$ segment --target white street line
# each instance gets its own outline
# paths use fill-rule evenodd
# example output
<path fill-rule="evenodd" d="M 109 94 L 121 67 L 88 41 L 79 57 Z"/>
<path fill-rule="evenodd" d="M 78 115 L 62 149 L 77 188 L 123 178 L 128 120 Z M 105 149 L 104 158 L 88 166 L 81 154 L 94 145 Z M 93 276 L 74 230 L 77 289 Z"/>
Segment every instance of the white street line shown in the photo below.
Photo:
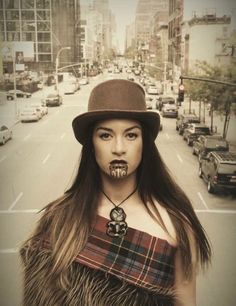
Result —
<path fill-rule="evenodd" d="M 197 192 L 198 197 L 199 197 L 203 204 L 206 208 L 208 211 L 209 209 L 205 201 L 200 192 Z"/>
<path fill-rule="evenodd" d="M 236 210 L 216 210 L 212 209 L 211 211 L 211 209 L 207 210 L 201 210 L 195 209 L 194 211 L 197 213 L 207 213 L 222 214 L 220 213 L 225 214 L 236 214 Z"/>
<path fill-rule="evenodd" d="M 18 253 L 18 249 L 11 248 L 13 249 L 0 249 L 0 254 L 7 254 Z"/>
<path fill-rule="evenodd" d="M 45 158 L 42 163 L 45 164 L 50 157 L 52 155 L 48 154 Z"/>
<path fill-rule="evenodd" d="M 23 192 L 21 192 L 17 197 L 10 207 L 9 207 L 8 211 L 11 211 L 13 208 L 17 203 L 23 195 Z"/>
<path fill-rule="evenodd" d="M 37 209 L 30 209 L 26 210 L 0 210 L 0 214 L 12 214 L 17 213 L 15 214 L 20 213 L 37 213 L 41 210 Z"/>
<path fill-rule="evenodd" d="M 183 161 L 179 154 L 177 154 L 177 157 L 180 162 L 183 163 Z"/>
<path fill-rule="evenodd" d="M 7 157 L 8 156 L 3 156 L 0 160 L 0 162 L 4 161 Z"/>
<path fill-rule="evenodd" d="M 29 135 L 25 136 L 23 140 L 26 141 L 31 137 L 31 134 L 27 134 Z"/>
<path fill-rule="evenodd" d="M 63 133 L 60 138 L 61 138 L 61 140 L 65 137 L 66 133 Z"/>
<path fill-rule="evenodd" d="M 170 138 L 169 134 L 165 133 L 167 139 L 171 139 Z"/>

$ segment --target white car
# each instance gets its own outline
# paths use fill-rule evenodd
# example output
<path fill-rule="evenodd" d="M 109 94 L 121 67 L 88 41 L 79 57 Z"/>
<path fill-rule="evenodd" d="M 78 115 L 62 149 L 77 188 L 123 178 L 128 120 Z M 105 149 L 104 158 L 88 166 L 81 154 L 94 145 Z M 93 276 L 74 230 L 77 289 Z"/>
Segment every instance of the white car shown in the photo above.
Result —
<path fill-rule="evenodd" d="M 163 117 L 168 117 L 177 118 L 178 114 L 178 109 L 176 105 L 174 104 L 164 104 L 161 111 Z"/>
<path fill-rule="evenodd" d="M 157 87 L 155 86 L 157 85 L 152 84 L 148 86 L 147 89 L 147 93 L 149 94 L 153 94 L 157 95 L 159 92 Z"/>
<path fill-rule="evenodd" d="M 33 104 L 28 105 L 30 106 L 40 110 L 41 114 L 42 117 L 47 114 L 48 114 L 48 107 L 41 104 L 31 103 Z"/>
<path fill-rule="evenodd" d="M 0 128 L 0 142 L 3 146 L 8 140 L 12 139 L 12 130 L 10 129 L 5 125 L 1 125 Z"/>
<path fill-rule="evenodd" d="M 41 119 L 41 110 L 37 111 L 37 109 L 33 107 L 25 107 L 21 110 L 20 114 L 20 118 L 21 122 L 25 122 L 38 121 Z"/>

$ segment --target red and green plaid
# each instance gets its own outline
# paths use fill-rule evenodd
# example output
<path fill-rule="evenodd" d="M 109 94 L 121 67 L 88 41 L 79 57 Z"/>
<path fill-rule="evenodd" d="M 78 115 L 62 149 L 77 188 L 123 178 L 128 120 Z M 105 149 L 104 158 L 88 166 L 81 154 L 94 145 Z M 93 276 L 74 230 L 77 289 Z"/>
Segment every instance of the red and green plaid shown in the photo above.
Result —
<path fill-rule="evenodd" d="M 106 234 L 106 225 L 109 220 L 101 216 L 97 216 L 94 226 L 87 243 L 85 247 L 76 258 L 75 261 L 94 269 L 98 269 L 115 276 L 136 286 L 150 290 L 159 291 L 167 290 L 173 287 L 174 281 L 174 260 L 176 248 L 170 245 L 167 241 L 150 235 L 146 233 L 132 228 L 128 228 L 127 235 L 122 238 L 110 237 Z"/>

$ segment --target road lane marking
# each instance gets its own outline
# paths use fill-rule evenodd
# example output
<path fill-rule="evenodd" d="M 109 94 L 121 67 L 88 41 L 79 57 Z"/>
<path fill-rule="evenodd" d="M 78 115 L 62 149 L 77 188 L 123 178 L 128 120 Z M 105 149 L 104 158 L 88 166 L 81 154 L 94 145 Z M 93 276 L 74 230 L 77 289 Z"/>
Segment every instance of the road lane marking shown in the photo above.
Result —
<path fill-rule="evenodd" d="M 11 211 L 13 208 L 17 203 L 23 195 L 23 192 L 21 192 L 17 197 L 10 207 L 9 207 L 8 211 Z"/>
<path fill-rule="evenodd" d="M 0 160 L 0 162 L 4 161 L 7 157 L 8 156 L 3 156 Z"/>
<path fill-rule="evenodd" d="M 183 163 L 183 161 L 180 155 L 178 154 L 177 153 L 177 157 L 180 162 Z"/>
<path fill-rule="evenodd" d="M 0 254 L 10 254 L 17 253 L 20 251 L 16 248 L 11 248 L 13 249 L 0 249 Z"/>
<path fill-rule="evenodd" d="M 66 133 L 63 133 L 60 138 L 61 138 L 61 140 L 65 137 Z"/>
<path fill-rule="evenodd" d="M 236 214 L 236 210 L 222 210 L 218 209 L 218 210 L 211 209 L 205 210 L 201 210 L 195 209 L 194 211 L 197 213 L 208 213 L 221 214 L 219 213 L 226 214 Z"/>
<path fill-rule="evenodd" d="M 170 137 L 168 133 L 165 133 L 167 139 L 170 139 Z"/>
<path fill-rule="evenodd" d="M 203 204 L 206 208 L 208 211 L 209 209 L 203 197 L 200 192 L 197 192 L 197 194 Z"/>
<path fill-rule="evenodd" d="M 7 214 L 22 213 L 37 213 L 41 211 L 38 209 L 28 209 L 26 210 L 0 210 L 0 214 Z"/>
<path fill-rule="evenodd" d="M 42 163 L 45 164 L 50 157 L 52 155 L 48 154 L 44 159 Z"/>
<path fill-rule="evenodd" d="M 31 136 L 31 134 L 29 134 L 22 139 L 25 141 L 27 141 Z"/>

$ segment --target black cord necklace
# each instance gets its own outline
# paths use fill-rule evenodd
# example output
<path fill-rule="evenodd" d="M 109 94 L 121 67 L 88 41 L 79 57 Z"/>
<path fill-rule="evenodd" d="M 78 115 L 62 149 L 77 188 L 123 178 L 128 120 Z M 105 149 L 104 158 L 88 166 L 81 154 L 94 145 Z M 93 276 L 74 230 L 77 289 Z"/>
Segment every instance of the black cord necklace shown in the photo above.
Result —
<path fill-rule="evenodd" d="M 114 206 L 114 207 L 110 212 L 110 219 L 111 219 L 107 224 L 107 230 L 106 232 L 108 236 L 113 237 L 118 237 L 120 238 L 126 235 L 128 227 L 127 223 L 125 222 L 126 216 L 125 212 L 124 211 L 120 206 L 121 205 L 127 200 L 136 192 L 137 188 L 136 186 L 135 189 L 123 200 L 118 204 L 116 204 L 108 197 L 106 193 L 102 190 L 102 192 L 105 196 Z"/>

